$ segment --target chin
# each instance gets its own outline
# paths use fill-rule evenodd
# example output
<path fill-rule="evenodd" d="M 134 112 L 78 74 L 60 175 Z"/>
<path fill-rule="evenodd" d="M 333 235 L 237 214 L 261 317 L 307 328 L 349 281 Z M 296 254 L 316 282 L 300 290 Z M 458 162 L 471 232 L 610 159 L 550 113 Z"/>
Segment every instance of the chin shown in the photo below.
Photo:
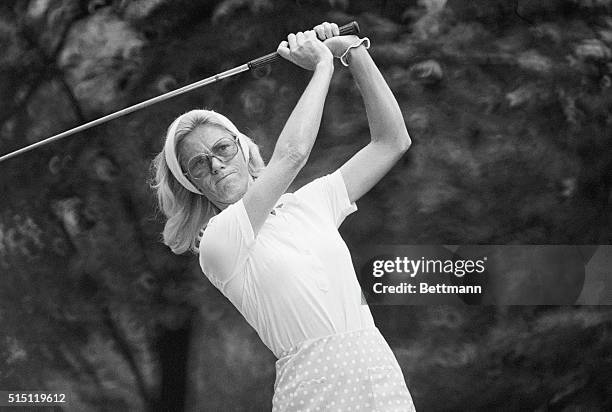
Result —
<path fill-rule="evenodd" d="M 232 175 L 227 177 L 227 178 L 220 182 L 220 187 L 218 187 L 218 194 L 217 198 L 225 203 L 234 203 L 241 199 L 247 191 L 248 185 L 248 181 L 234 178 L 239 176 Z"/>
<path fill-rule="evenodd" d="M 237 190 L 230 190 L 226 191 L 224 196 L 221 197 L 223 202 L 226 203 L 234 203 L 241 199 L 244 195 L 246 191 L 247 190 L 238 190 L 238 188 L 235 189 Z"/>

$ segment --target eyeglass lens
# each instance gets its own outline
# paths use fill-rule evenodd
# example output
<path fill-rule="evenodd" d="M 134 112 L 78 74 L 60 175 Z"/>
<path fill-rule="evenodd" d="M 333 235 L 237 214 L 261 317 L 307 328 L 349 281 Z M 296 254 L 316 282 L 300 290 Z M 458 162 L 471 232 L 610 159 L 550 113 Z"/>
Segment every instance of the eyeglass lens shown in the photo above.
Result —
<path fill-rule="evenodd" d="M 187 168 L 193 178 L 201 178 L 211 173 L 212 161 L 213 156 L 222 161 L 226 162 L 232 159 L 236 155 L 238 148 L 235 139 L 229 138 L 223 138 L 216 143 L 211 150 L 211 154 L 205 153 L 194 156 L 188 163 Z"/>

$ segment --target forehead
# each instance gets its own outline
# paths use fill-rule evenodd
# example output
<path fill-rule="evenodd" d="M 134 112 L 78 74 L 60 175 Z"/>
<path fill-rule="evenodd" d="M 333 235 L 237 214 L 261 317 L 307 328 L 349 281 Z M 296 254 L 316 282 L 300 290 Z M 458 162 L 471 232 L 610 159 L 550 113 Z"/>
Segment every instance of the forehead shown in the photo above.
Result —
<path fill-rule="evenodd" d="M 206 124 L 198 126 L 181 140 L 180 149 L 179 149 L 184 155 L 188 157 L 191 155 L 196 154 L 211 148 L 218 140 L 224 137 L 232 137 L 232 134 L 227 130 L 219 125 L 211 124 Z"/>

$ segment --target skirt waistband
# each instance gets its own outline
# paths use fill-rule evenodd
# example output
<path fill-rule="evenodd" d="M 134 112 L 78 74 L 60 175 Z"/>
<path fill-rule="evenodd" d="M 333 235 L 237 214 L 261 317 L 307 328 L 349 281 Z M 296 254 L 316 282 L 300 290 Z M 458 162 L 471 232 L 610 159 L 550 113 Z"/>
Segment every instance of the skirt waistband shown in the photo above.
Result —
<path fill-rule="evenodd" d="M 278 357 L 279 362 L 285 358 L 292 356 L 300 350 L 312 345 L 315 345 L 319 342 L 323 342 L 333 340 L 348 338 L 368 332 L 374 332 L 379 334 L 380 332 L 376 326 L 372 325 L 364 328 L 332 334 L 320 336 L 319 337 L 307 339 L 297 344 L 291 348 L 287 350 L 282 352 Z"/>

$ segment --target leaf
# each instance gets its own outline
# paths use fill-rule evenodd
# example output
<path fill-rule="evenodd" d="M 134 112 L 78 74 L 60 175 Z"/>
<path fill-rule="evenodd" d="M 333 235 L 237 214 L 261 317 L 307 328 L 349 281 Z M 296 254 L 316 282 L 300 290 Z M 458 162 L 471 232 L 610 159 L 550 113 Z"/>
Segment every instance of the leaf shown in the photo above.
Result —
<path fill-rule="evenodd" d="M 612 51 L 601 40 L 597 39 L 587 39 L 577 46 L 576 46 L 574 51 L 577 56 L 583 60 L 593 60 L 597 61 L 604 60 L 609 60 L 612 56 Z"/>
<path fill-rule="evenodd" d="M 552 62 L 546 57 L 541 55 L 538 51 L 534 50 L 529 50 L 522 53 L 518 56 L 518 60 L 519 66 L 525 69 L 543 73 L 546 73 L 550 71 L 552 67 Z"/>
<path fill-rule="evenodd" d="M 411 76 L 416 80 L 422 83 L 427 84 L 431 84 L 438 83 L 442 79 L 443 75 L 442 69 L 437 61 L 433 60 L 429 60 L 413 65 L 410 70 Z"/>
<path fill-rule="evenodd" d="M 527 84 L 520 87 L 506 94 L 506 98 L 508 101 L 510 107 L 513 108 L 520 106 L 528 102 L 533 99 L 536 94 L 535 88 L 533 84 Z"/>
<path fill-rule="evenodd" d="M 242 7 L 248 7 L 251 12 L 257 13 L 274 9 L 271 0 L 224 0 L 216 7 L 212 15 L 212 19 L 213 23 L 218 21 L 219 19 L 230 16 Z"/>

